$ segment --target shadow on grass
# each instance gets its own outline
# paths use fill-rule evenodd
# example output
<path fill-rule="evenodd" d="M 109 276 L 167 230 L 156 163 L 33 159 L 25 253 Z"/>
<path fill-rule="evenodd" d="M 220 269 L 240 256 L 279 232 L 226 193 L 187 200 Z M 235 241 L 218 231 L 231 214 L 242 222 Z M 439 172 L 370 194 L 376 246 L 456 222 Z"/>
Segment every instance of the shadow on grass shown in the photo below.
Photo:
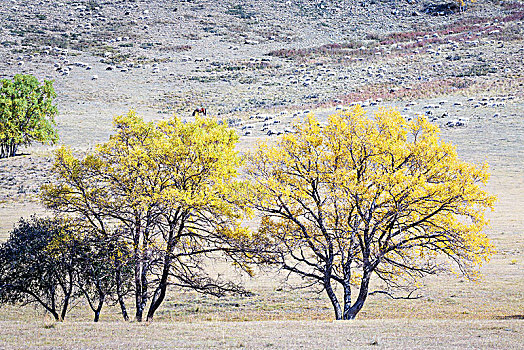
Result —
<path fill-rule="evenodd" d="M 27 156 L 31 155 L 31 153 L 27 153 L 23 152 L 24 153 L 17 153 L 16 155 L 8 157 L 0 158 L 1 159 L 13 159 L 25 156 Z"/>
<path fill-rule="evenodd" d="M 504 320 L 508 320 L 515 319 L 520 320 L 524 319 L 524 315 L 522 314 L 516 314 L 514 315 L 510 315 L 498 316 L 497 319 Z"/>

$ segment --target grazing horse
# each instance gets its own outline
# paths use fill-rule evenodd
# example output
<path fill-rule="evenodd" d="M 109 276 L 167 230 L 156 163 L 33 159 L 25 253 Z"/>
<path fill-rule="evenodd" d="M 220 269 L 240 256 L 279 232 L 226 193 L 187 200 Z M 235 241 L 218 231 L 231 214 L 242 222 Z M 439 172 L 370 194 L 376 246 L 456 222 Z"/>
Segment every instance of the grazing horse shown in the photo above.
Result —
<path fill-rule="evenodd" d="M 202 107 L 200 108 L 198 108 L 193 111 L 192 115 L 193 117 L 195 116 L 202 115 L 206 116 L 207 114 L 206 109 Z"/>

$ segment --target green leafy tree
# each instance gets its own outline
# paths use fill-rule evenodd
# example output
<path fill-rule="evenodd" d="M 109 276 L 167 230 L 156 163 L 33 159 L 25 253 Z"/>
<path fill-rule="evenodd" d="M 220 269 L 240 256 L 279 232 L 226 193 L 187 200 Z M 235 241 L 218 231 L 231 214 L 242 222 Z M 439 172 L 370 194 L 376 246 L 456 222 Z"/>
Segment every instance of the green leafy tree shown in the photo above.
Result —
<path fill-rule="evenodd" d="M 55 123 L 54 118 L 57 113 L 57 109 L 53 102 L 56 94 L 52 85 L 52 81 L 45 80 L 42 85 L 33 75 L 15 75 L 14 80 L 4 79 L 0 81 L 0 158 L 10 157 L 16 155 L 19 145 L 29 145 L 34 141 L 44 143 L 55 143 L 58 139 L 58 135 L 55 129 Z"/>

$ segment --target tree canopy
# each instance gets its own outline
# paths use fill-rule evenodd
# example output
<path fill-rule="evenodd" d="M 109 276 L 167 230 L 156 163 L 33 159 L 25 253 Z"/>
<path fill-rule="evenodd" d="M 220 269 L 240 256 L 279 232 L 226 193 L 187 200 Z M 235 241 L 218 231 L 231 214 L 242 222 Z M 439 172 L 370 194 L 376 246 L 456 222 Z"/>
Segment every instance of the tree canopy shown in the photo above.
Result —
<path fill-rule="evenodd" d="M 129 289 L 132 269 L 126 264 L 129 253 L 128 248 L 111 237 L 99 237 L 80 221 L 63 218 L 39 218 L 33 217 L 29 220 L 21 219 L 12 232 L 7 242 L 0 245 L 0 303 L 40 304 L 55 320 L 63 321 L 72 305 L 83 296 L 94 313 L 94 321 L 98 322 L 103 305 L 113 301 L 121 301 Z"/>
<path fill-rule="evenodd" d="M 45 80 L 42 84 L 32 75 L 15 75 L 13 80 L 6 79 L 0 80 L 0 158 L 15 156 L 20 145 L 29 145 L 34 141 L 44 143 L 55 143 L 58 139 L 58 135 L 55 129 L 55 123 L 54 118 L 57 113 L 57 109 L 52 100 L 57 96 L 53 87 L 53 82 Z"/>
<path fill-rule="evenodd" d="M 57 320 L 64 320 L 76 292 L 74 287 L 77 280 L 75 271 L 79 264 L 77 257 L 79 243 L 74 234 L 63 221 L 56 219 L 41 219 L 33 218 L 29 220 L 21 220 L 12 232 L 10 238 L 0 246 L 0 303 L 4 302 L 40 305 Z M 61 240 L 63 236 L 68 236 L 67 244 L 63 244 L 59 248 L 53 243 L 57 240 Z"/>
<path fill-rule="evenodd" d="M 239 225 L 245 210 L 241 203 L 245 185 L 236 179 L 240 158 L 234 148 L 238 138 L 235 132 L 211 119 L 197 118 L 195 122 L 185 123 L 177 118 L 148 123 L 131 111 L 126 115 L 114 118 L 116 132 L 107 143 L 97 146 L 95 151 L 81 159 L 76 157 L 70 149 L 61 148 L 57 151 L 54 170 L 58 178 L 56 183 L 43 187 L 43 201 L 49 208 L 85 219 L 87 224 L 102 236 L 114 231 L 119 232 L 120 240 L 131 247 L 134 270 L 135 318 L 140 322 L 148 301 L 147 319 L 152 320 L 155 312 L 164 299 L 168 285 L 173 285 L 215 295 L 221 295 L 228 292 L 244 293 L 244 289 L 233 283 L 211 275 L 204 270 L 202 260 L 206 256 L 228 256 L 233 251 L 230 238 L 247 235 L 247 231 Z"/>
<path fill-rule="evenodd" d="M 274 144 L 263 143 L 251 154 L 248 164 L 248 173 L 254 185 L 250 198 L 251 205 L 263 214 L 259 232 L 259 244 L 248 256 L 258 262 L 274 264 L 302 277 L 325 290 L 334 308 L 336 319 L 353 319 L 361 309 L 370 292 L 370 280 L 373 275 L 380 281 L 385 293 L 407 286 L 418 277 L 458 268 L 458 272 L 474 278 L 476 269 L 493 254 L 493 248 L 482 229 L 487 223 L 483 215 L 486 208 L 492 208 L 495 198 L 482 189 L 488 178 L 487 165 L 476 166 L 459 159 L 454 146 L 439 139 L 439 129 L 422 117 L 407 122 L 396 110 L 380 110 L 370 119 L 358 105 L 349 111 L 332 115 L 323 127 L 312 115 L 295 127 L 298 133 L 284 135 Z M 336 285 L 342 288 L 342 303 L 336 291 Z"/>

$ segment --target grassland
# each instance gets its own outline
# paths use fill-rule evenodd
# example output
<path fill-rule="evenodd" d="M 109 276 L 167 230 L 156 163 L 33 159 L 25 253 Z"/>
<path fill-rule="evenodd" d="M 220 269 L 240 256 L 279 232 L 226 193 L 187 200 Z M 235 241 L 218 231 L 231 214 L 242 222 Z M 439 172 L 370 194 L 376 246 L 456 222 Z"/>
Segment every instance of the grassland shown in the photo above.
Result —
<path fill-rule="evenodd" d="M 124 323 L 115 307 L 104 308 L 100 324 L 93 324 L 86 305 L 76 303 L 64 323 L 55 323 L 38 308 L 4 305 L 0 309 L 0 349 L 55 348 L 93 349 L 178 348 L 299 348 L 520 349 L 524 347 L 524 31 L 524 5 L 520 2 L 479 2 L 466 13 L 439 16 L 423 13 L 423 4 L 343 1 L 319 2 L 300 0 L 290 2 L 250 0 L 240 7 L 236 3 L 199 0 L 181 2 L 163 1 L 110 1 L 40 2 L 39 6 L 19 0 L 10 0 L 8 6 L 0 7 L 1 34 L 0 57 L 0 78 L 24 72 L 55 81 L 60 114 L 57 120 L 61 143 L 82 151 L 108 139 L 112 118 L 133 108 L 148 120 L 162 118 L 174 112 L 186 118 L 194 108 L 204 106 L 218 118 L 241 117 L 244 125 L 254 124 L 253 135 L 242 135 L 239 146 L 241 153 L 251 149 L 257 140 L 270 138 L 250 116 L 272 115 L 281 117 L 283 126 L 307 109 L 325 117 L 336 105 L 362 102 L 368 110 L 383 105 L 397 108 L 405 115 L 426 114 L 440 126 L 449 118 L 471 118 L 467 128 L 442 128 L 443 138 L 455 144 L 460 157 L 476 163 L 487 161 L 493 174 L 487 188 L 500 198 L 490 216 L 491 225 L 487 232 L 498 250 L 491 260 L 480 269 L 484 277 L 475 283 L 450 274 L 423 279 L 417 300 L 395 300 L 379 295 L 371 296 L 355 322 L 334 322 L 329 300 L 319 291 L 292 288 L 300 282 L 277 271 L 258 271 L 255 279 L 237 275 L 254 294 L 250 297 L 210 297 L 172 289 L 152 324 Z M 46 212 L 38 201 L 39 186 L 49 180 L 53 147 L 32 146 L 24 149 L 21 156 L 0 160 L 0 242 L 5 240 L 18 218 Z M 236 272 L 223 262 L 217 268 L 230 275 Z M 89 69 L 74 64 L 82 60 Z"/>
<path fill-rule="evenodd" d="M 444 347 L 460 349 L 520 349 L 522 344 L 523 322 L 514 320 L 499 321 L 427 320 L 410 320 L 383 319 L 379 320 L 359 320 L 350 322 L 310 321 L 224 322 L 129 324 L 103 322 L 99 324 L 79 323 L 50 324 L 43 322 L 1 322 L 0 347 L 19 349 L 39 348 L 44 349 L 64 348 L 79 349 L 239 349 L 295 349 L 308 348 L 323 349 L 346 348 L 381 349 L 440 349 Z"/>

